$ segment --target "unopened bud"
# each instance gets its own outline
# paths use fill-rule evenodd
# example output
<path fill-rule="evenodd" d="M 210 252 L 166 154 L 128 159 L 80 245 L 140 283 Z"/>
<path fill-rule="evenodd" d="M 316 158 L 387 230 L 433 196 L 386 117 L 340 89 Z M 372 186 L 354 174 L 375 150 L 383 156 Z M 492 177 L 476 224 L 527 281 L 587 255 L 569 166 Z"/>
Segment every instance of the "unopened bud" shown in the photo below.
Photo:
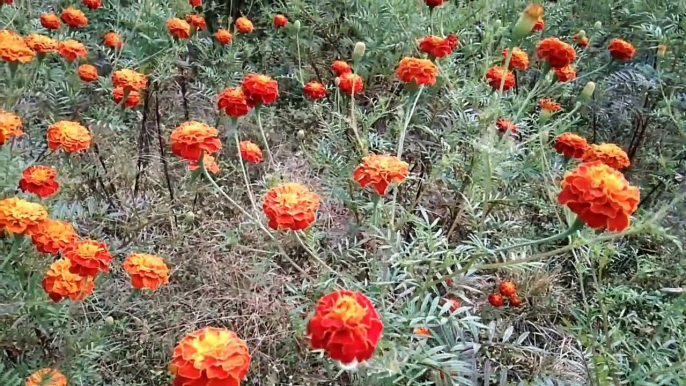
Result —
<path fill-rule="evenodd" d="M 581 29 L 583 30 L 579 30 L 579 32 L 577 34 L 578 39 L 581 39 L 585 37 L 586 35 L 586 34 L 585 30 Z"/>
<path fill-rule="evenodd" d="M 549 121 L 552 116 L 554 112 L 548 109 L 542 108 L 539 115 L 539 123 L 542 125 Z"/>
<path fill-rule="evenodd" d="M 334 81 L 334 82 L 337 88 L 338 86 L 339 88 L 340 82 L 340 77 L 336 77 Z"/>
<path fill-rule="evenodd" d="M 584 87 L 579 95 L 579 100 L 583 102 L 587 102 L 590 101 L 592 97 L 595 90 L 596 84 L 593 82 L 589 81 Z"/>
<path fill-rule="evenodd" d="M 527 36 L 533 29 L 537 21 L 543 14 L 543 8 L 541 5 L 530 3 L 521 14 L 513 29 L 513 38 L 517 40 L 521 39 Z"/>
<path fill-rule="evenodd" d="M 114 318 L 111 316 L 107 316 L 104 321 L 106 325 L 111 326 L 114 324 Z"/>
<path fill-rule="evenodd" d="M 365 43 L 361 42 L 357 42 L 355 45 L 353 52 L 352 58 L 353 62 L 356 62 L 361 59 L 364 55 L 366 48 L 366 47 Z"/>
<path fill-rule="evenodd" d="M 659 44 L 657 50 L 657 56 L 661 58 L 665 56 L 667 49 L 667 45 L 663 44 Z"/>
<path fill-rule="evenodd" d="M 195 215 L 191 210 L 184 215 L 184 220 L 188 223 L 193 223 L 195 220 Z"/>
<path fill-rule="evenodd" d="M 502 21 L 501 19 L 497 19 L 494 23 L 494 25 L 496 29 L 500 29 L 502 26 Z"/>
<path fill-rule="evenodd" d="M 302 140 L 305 138 L 305 131 L 301 129 L 302 130 L 298 130 L 296 134 L 297 138 L 297 139 Z"/>
<path fill-rule="evenodd" d="M 296 32 L 300 31 L 301 26 L 301 22 L 298 20 L 296 20 L 293 24 Z"/>
<path fill-rule="evenodd" d="M 594 29 L 598 30 L 602 28 L 602 23 L 601 21 L 597 21 L 594 25 Z"/>

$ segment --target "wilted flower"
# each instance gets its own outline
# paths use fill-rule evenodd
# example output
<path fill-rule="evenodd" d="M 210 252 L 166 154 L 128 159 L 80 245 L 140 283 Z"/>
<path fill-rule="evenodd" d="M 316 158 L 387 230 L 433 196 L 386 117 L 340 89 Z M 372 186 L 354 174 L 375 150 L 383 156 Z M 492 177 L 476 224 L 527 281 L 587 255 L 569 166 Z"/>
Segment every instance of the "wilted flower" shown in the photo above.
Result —
<path fill-rule="evenodd" d="M 250 141 L 239 141 L 239 147 L 241 158 L 250 163 L 256 164 L 262 161 L 263 159 L 261 150 L 259 146 Z"/>
<path fill-rule="evenodd" d="M 77 240 L 68 245 L 63 251 L 63 256 L 71 262 L 70 272 L 86 277 L 94 277 L 100 272 L 109 272 L 109 265 L 112 258 L 105 244 L 106 243 L 85 239 L 83 240 Z"/>
<path fill-rule="evenodd" d="M 304 186 L 298 183 L 285 183 L 277 186 L 269 190 L 264 198 L 263 209 L 265 215 L 269 221 L 268 224 L 270 228 L 280 230 L 303 230 L 310 226 L 315 220 L 315 214 L 320 202 L 319 196 Z"/>
<path fill-rule="evenodd" d="M 569 65 L 576 57 L 576 51 L 568 44 L 563 42 L 556 38 L 545 38 L 538 45 L 537 51 L 539 59 L 546 60 L 553 67 L 564 67 Z"/>
<path fill-rule="evenodd" d="M 58 46 L 58 50 L 61 56 L 65 58 L 68 62 L 72 62 L 80 57 L 86 57 L 87 53 L 85 46 L 81 43 L 77 41 L 72 39 L 68 39 L 60 42 Z"/>
<path fill-rule="evenodd" d="M 348 72 L 349 73 L 344 73 L 336 79 L 339 79 L 338 86 L 341 91 L 342 92 L 349 95 L 358 94 L 362 92 L 364 87 L 363 80 L 359 75 Z"/>
<path fill-rule="evenodd" d="M 255 105 L 268 104 L 275 102 L 278 96 L 278 85 L 277 81 L 268 76 L 259 74 L 249 74 L 244 79 L 242 83 L 241 88 L 247 99 L 250 103 Z"/>
<path fill-rule="evenodd" d="M 515 80 L 514 75 L 512 72 L 501 66 L 496 66 L 490 68 L 486 74 L 486 79 L 490 86 L 495 90 L 499 90 L 502 83 L 503 85 L 503 91 L 507 91 L 515 86 Z"/>
<path fill-rule="evenodd" d="M 399 184 L 405 179 L 408 173 L 408 164 L 394 156 L 379 154 L 372 154 L 364 157 L 361 164 L 357 167 L 352 176 L 363 188 L 370 184 L 379 195 L 384 195 L 389 185 L 394 183 Z"/>
<path fill-rule="evenodd" d="M 70 260 L 66 259 L 61 259 L 52 263 L 42 282 L 42 286 L 47 295 L 55 302 L 60 302 L 62 299 L 67 297 L 74 301 L 79 301 L 84 299 L 88 294 L 92 293 L 94 285 L 93 280 L 71 272 L 70 270 L 72 267 Z M 38 383 L 38 386 L 47 385 L 44 383 Z M 53 384 L 47 383 L 48 386 Z"/>
<path fill-rule="evenodd" d="M 91 143 L 91 136 L 88 129 L 76 122 L 68 121 L 58 121 L 48 127 L 47 132 L 47 140 L 49 148 L 53 150 L 57 150 L 61 147 L 68 153 L 81 151 L 89 148 Z"/>
<path fill-rule="evenodd" d="M 190 161 L 197 161 L 202 153 L 211 154 L 221 149 L 221 143 L 218 137 L 218 131 L 213 127 L 208 126 L 207 124 L 194 121 L 189 121 L 181 124 L 172 132 L 170 137 L 171 143 L 171 149 L 174 154 Z"/>
<path fill-rule="evenodd" d="M 177 18 L 172 18 L 167 20 L 167 29 L 170 34 L 175 37 L 179 39 L 188 39 L 190 36 L 190 25 L 184 20 Z"/>
<path fill-rule="evenodd" d="M 77 68 L 77 72 L 79 77 L 82 81 L 89 82 L 93 82 L 97 80 L 99 76 L 97 68 L 95 66 L 88 64 L 82 64 Z"/>
<path fill-rule="evenodd" d="M 305 84 L 303 90 L 304 94 L 311 99 L 316 100 L 321 99 L 325 97 L 327 92 L 325 86 L 321 83 L 316 81 L 312 81 Z"/>
<path fill-rule="evenodd" d="M 227 115 L 233 118 L 237 118 L 246 115 L 250 110 L 251 106 L 245 96 L 244 92 L 239 88 L 229 88 L 222 91 L 218 98 L 218 107 L 220 110 L 224 110 Z"/>
<path fill-rule="evenodd" d="M 586 162 L 599 161 L 615 169 L 620 170 L 629 166 L 630 166 L 630 161 L 627 154 L 617 145 L 610 143 L 603 143 L 598 145 L 593 144 L 588 147 L 582 157 L 583 161 Z"/>
<path fill-rule="evenodd" d="M 630 43 L 626 41 L 616 38 L 612 39 L 608 46 L 609 53 L 614 59 L 622 61 L 627 61 L 632 59 L 634 55 L 636 50 L 634 46 Z"/>
<path fill-rule="evenodd" d="M 236 30 L 242 33 L 249 33 L 253 31 L 253 24 L 248 18 L 244 17 L 240 17 L 236 20 L 235 24 Z"/>
<path fill-rule="evenodd" d="M 42 253 L 57 254 L 78 238 L 77 234 L 71 223 L 59 220 L 46 219 L 34 226 L 31 235 L 31 240 L 38 251 Z"/>
<path fill-rule="evenodd" d="M 71 28 L 77 28 L 86 26 L 88 24 L 88 20 L 83 12 L 75 8 L 68 8 L 64 9 L 61 15 L 61 20 Z"/>
<path fill-rule="evenodd" d="M 557 152 L 568 158 L 582 158 L 588 147 L 589 146 L 585 138 L 570 132 L 560 134 L 556 139 L 553 146 Z"/>
<path fill-rule="evenodd" d="M 4 230 L 12 234 L 26 234 L 31 235 L 38 224 L 47 219 L 47 212 L 43 205 L 26 201 L 16 197 L 11 197 L 0 200 L 0 231 Z"/>
<path fill-rule="evenodd" d="M 401 60 L 398 68 L 396 72 L 397 77 L 402 81 L 406 83 L 414 83 L 418 85 L 423 85 L 430 86 L 436 84 L 436 76 L 438 73 L 438 69 L 434 63 L 430 61 L 431 60 L 406 57 Z"/>
<path fill-rule="evenodd" d="M 59 29 L 61 23 L 59 18 L 57 15 L 50 13 L 45 13 L 40 16 L 40 22 L 43 27 L 47 29 L 54 30 Z"/>
<path fill-rule="evenodd" d="M 122 266 L 123 269 L 130 275 L 133 287 L 137 289 L 142 289 L 144 288 L 153 290 L 157 289 L 160 285 L 167 284 L 169 272 L 168 268 L 163 259 L 157 256 L 143 253 L 132 253 L 127 257 Z"/>
<path fill-rule="evenodd" d="M 57 170 L 49 166 L 37 165 L 32 165 L 25 169 L 19 182 L 19 186 L 22 191 L 26 193 L 32 193 L 37 195 L 42 198 L 48 197 L 54 194 L 58 190 L 60 185 L 56 180 L 57 174 Z"/>
<path fill-rule="evenodd" d="M 67 386 L 67 380 L 65 376 L 60 372 L 55 369 L 46 368 L 39 370 L 30 375 L 26 382 L 26 386 Z"/>

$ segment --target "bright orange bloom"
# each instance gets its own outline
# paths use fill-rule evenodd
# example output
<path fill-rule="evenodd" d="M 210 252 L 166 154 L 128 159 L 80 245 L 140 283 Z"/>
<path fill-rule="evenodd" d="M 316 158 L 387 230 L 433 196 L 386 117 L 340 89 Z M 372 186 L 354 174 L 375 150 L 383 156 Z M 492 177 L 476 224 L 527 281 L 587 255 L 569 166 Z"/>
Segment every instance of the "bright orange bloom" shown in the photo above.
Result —
<path fill-rule="evenodd" d="M 92 65 L 88 64 L 82 64 L 77 68 L 78 75 L 81 80 L 87 82 L 95 82 L 98 78 L 98 71 L 96 67 Z"/>
<path fill-rule="evenodd" d="M 123 46 L 123 42 L 119 35 L 115 32 L 111 31 L 107 33 L 106 33 L 103 38 L 104 44 L 106 46 L 113 49 L 121 49 Z"/>
<path fill-rule="evenodd" d="M 47 29 L 55 30 L 59 29 L 61 23 L 59 18 L 57 15 L 50 13 L 45 13 L 40 16 L 40 22 L 43 27 Z"/>
<path fill-rule="evenodd" d="M 589 38 L 585 36 L 579 38 L 578 34 L 576 34 L 573 36 L 573 40 L 579 47 L 583 48 L 587 47 L 589 42 Z"/>
<path fill-rule="evenodd" d="M 133 70 L 127 69 L 124 69 L 113 72 L 112 77 L 112 82 L 115 87 L 121 87 L 126 90 L 133 91 L 139 91 L 145 89 L 147 86 L 148 81 L 145 75 Z"/>
<path fill-rule="evenodd" d="M 312 349 L 323 349 L 333 359 L 345 364 L 352 364 L 366 361 L 371 358 L 383 331 L 383 325 L 372 303 L 366 296 L 359 292 L 346 290 L 341 290 L 326 295 L 319 299 L 314 315 L 308 322 L 307 331 Z"/>
<path fill-rule="evenodd" d="M 202 5 L 202 0 L 189 0 L 189 4 L 194 7 L 198 7 Z"/>
<path fill-rule="evenodd" d="M 246 115 L 250 111 L 251 105 L 246 98 L 242 89 L 238 88 L 229 88 L 222 91 L 218 98 L 218 106 L 219 110 L 224 110 L 227 115 L 233 118 L 237 118 Z"/>
<path fill-rule="evenodd" d="M 268 190 L 263 205 L 263 210 L 269 221 L 268 226 L 273 229 L 305 230 L 315 219 L 315 214 L 320 202 L 319 196 L 304 186 L 298 183 L 285 183 Z"/>
<path fill-rule="evenodd" d="M 431 333 L 429 329 L 423 326 L 422 326 L 415 328 L 415 329 L 413 333 L 416 335 L 422 336 L 425 337 L 431 337 Z"/>
<path fill-rule="evenodd" d="M 247 345 L 233 332 L 221 328 L 207 327 L 187 335 L 178 343 L 173 352 L 173 356 L 169 368 L 174 377 L 173 386 L 239 386 L 240 382 L 247 374 L 251 359 Z"/>
<path fill-rule="evenodd" d="M 553 67 L 564 67 L 569 65 L 576 57 L 576 51 L 568 44 L 563 42 L 556 38 L 547 38 L 542 40 L 538 45 L 537 53 L 539 58 L 547 61 Z"/>
<path fill-rule="evenodd" d="M 418 85 L 423 85 L 430 86 L 435 84 L 438 70 L 435 64 L 429 60 L 407 57 L 406 57 L 401 60 L 398 68 L 396 72 L 397 77 L 402 81 L 406 83 L 414 82 Z"/>
<path fill-rule="evenodd" d="M 42 282 L 43 289 L 53 302 L 59 302 L 64 298 L 68 297 L 73 301 L 78 301 L 82 300 L 93 291 L 94 283 L 90 278 L 71 272 L 72 264 L 69 259 L 61 259 L 52 263 Z M 39 383 L 36 385 L 47 385 L 44 383 Z M 51 386 L 51 383 L 46 384 Z"/>
<path fill-rule="evenodd" d="M 504 281 L 500 283 L 499 287 L 499 291 L 501 295 L 508 297 L 512 296 L 516 294 L 516 287 L 514 283 L 510 281 Z"/>
<path fill-rule="evenodd" d="M 186 22 L 200 31 L 206 29 L 207 27 L 205 19 L 200 15 L 196 14 L 191 14 L 186 17 Z"/>
<path fill-rule="evenodd" d="M 515 307 L 520 307 L 522 304 L 522 299 L 516 295 L 513 295 L 509 297 L 509 302 L 510 306 Z"/>
<path fill-rule="evenodd" d="M 11 42 L 21 42 L 23 41 L 21 37 L 14 31 L 12 30 L 0 30 L 0 43 Z"/>
<path fill-rule="evenodd" d="M 233 36 L 232 35 L 228 30 L 219 28 L 221 29 L 218 29 L 214 36 L 222 45 L 225 45 L 231 43 L 232 41 Z"/>
<path fill-rule="evenodd" d="M 26 234 L 31 235 L 35 227 L 41 222 L 47 218 L 47 212 L 44 207 L 40 204 L 29 202 L 16 197 L 12 197 L 0 200 L 0 231 L 4 230 L 12 234 Z"/>
<path fill-rule="evenodd" d="M 76 240 L 78 236 L 71 223 L 59 220 L 47 219 L 33 227 L 31 238 L 32 242 L 38 251 L 42 253 L 57 254 L 71 243 Z"/>
<path fill-rule="evenodd" d="M 178 18 L 172 18 L 167 20 L 167 29 L 170 34 L 175 37 L 179 39 L 188 39 L 190 36 L 190 31 L 191 27 L 186 21 Z"/>
<path fill-rule="evenodd" d="M 553 69 L 557 76 L 557 80 L 562 83 L 570 81 L 576 79 L 576 72 L 574 68 L 570 65 L 567 66 L 559 68 L 555 67 Z"/>
<path fill-rule="evenodd" d="M 68 153 L 81 151 L 89 148 L 92 140 L 89 130 L 83 126 L 76 122 L 68 121 L 58 121 L 48 127 L 47 134 L 47 140 L 49 148 L 53 150 L 57 150 L 61 147 Z"/>
<path fill-rule="evenodd" d="M 557 152 L 568 158 L 574 158 L 581 159 L 589 146 L 585 138 L 569 132 L 566 132 L 561 134 L 556 138 L 553 146 Z"/>
<path fill-rule="evenodd" d="M 203 164 L 205 168 L 209 173 L 216 174 L 219 172 L 219 167 L 215 158 L 211 155 L 207 154 L 203 156 Z M 190 161 L 189 165 L 188 167 L 189 171 L 193 171 L 199 168 L 199 165 L 197 161 Z"/>
<path fill-rule="evenodd" d="M 137 91 L 130 91 L 127 96 L 124 105 L 125 107 L 132 108 L 139 105 L 141 101 L 140 97 L 140 93 Z M 121 104 L 124 97 L 125 92 L 122 87 L 118 87 L 113 90 L 113 99 L 116 104 Z"/>
<path fill-rule="evenodd" d="M 304 85 L 303 91 L 305 95 L 311 99 L 316 100 L 321 99 L 325 97 L 327 93 L 326 87 L 321 83 L 316 81 L 312 81 Z"/>
<path fill-rule="evenodd" d="M 497 127 L 499 132 L 503 134 L 509 132 L 512 134 L 516 134 L 517 132 L 517 127 L 513 122 L 508 119 L 504 118 L 500 118 L 496 120 L 496 125 Z"/>
<path fill-rule="evenodd" d="M 275 27 L 280 28 L 281 28 L 286 26 L 288 22 L 287 18 L 283 15 L 280 14 L 275 16 L 273 22 Z"/>
<path fill-rule="evenodd" d="M 424 0 L 426 5 L 432 8 L 443 4 L 444 0 Z"/>
<path fill-rule="evenodd" d="M 452 50 L 451 43 L 446 39 L 436 36 L 430 35 L 424 37 L 418 41 L 419 49 L 423 52 L 429 55 L 430 58 L 440 58 L 451 54 Z"/>
<path fill-rule="evenodd" d="M 109 272 L 109 265 L 112 258 L 105 244 L 106 243 L 86 239 L 75 241 L 67 246 L 63 251 L 63 256 L 71 262 L 70 272 L 86 277 L 94 277 L 100 272 Z"/>
<path fill-rule="evenodd" d="M 406 177 L 408 173 L 408 164 L 394 156 L 379 154 L 372 154 L 364 157 L 361 164 L 357 167 L 353 174 L 354 180 L 358 182 L 363 188 L 370 184 L 374 188 L 379 195 L 384 195 L 389 185 L 393 183 L 400 184 Z"/>
<path fill-rule="evenodd" d="M 565 205 L 590 227 L 596 229 L 607 229 L 611 231 L 622 231 L 628 227 L 630 222 L 630 215 L 637 209 L 639 201 L 639 191 L 637 187 L 631 186 L 620 172 L 599 161 L 581 163 L 575 170 L 565 174 L 558 200 L 560 204 Z"/>
<path fill-rule="evenodd" d="M 168 280 L 169 270 L 163 259 L 157 256 L 143 253 L 132 253 L 125 260 L 122 267 L 131 277 L 133 287 L 137 289 L 141 289 L 145 288 L 153 290 L 157 289 L 160 285 L 167 284 Z"/>
<path fill-rule="evenodd" d="M 344 93 L 349 95 L 358 94 L 362 92 L 364 87 L 363 80 L 359 75 L 348 72 L 343 74 L 339 76 L 339 89 Z"/>
<path fill-rule="evenodd" d="M 533 31 L 543 31 L 545 27 L 545 23 L 543 18 L 541 17 L 539 17 L 536 22 L 532 30 Z"/>
<path fill-rule="evenodd" d="M 261 149 L 255 144 L 250 141 L 241 141 L 239 144 L 239 148 L 241 157 L 248 162 L 255 164 L 260 162 L 263 160 L 262 155 Z"/>
<path fill-rule="evenodd" d="M 539 107 L 544 110 L 548 110 L 551 112 L 556 112 L 562 110 L 562 109 L 561 105 L 554 101 L 549 99 L 540 99 L 538 103 Z"/>
<path fill-rule="evenodd" d="M 26 382 L 26 386 L 67 386 L 67 380 L 65 376 L 60 372 L 54 369 L 46 368 L 39 370 L 30 375 Z"/>
<path fill-rule="evenodd" d="M 512 53 L 509 65 L 509 70 L 526 70 L 529 65 L 529 59 L 528 54 L 524 51 L 517 47 L 514 47 Z M 505 60 L 509 51 L 506 47 L 502 51 L 502 56 Z"/>
<path fill-rule="evenodd" d="M 94 10 L 98 9 L 101 5 L 102 0 L 82 0 L 83 5 L 90 9 L 90 10 Z"/>
<path fill-rule="evenodd" d="M 616 39 L 612 39 L 608 46 L 608 49 L 612 57 L 617 60 L 623 61 L 627 61 L 632 59 L 636 51 L 635 47 L 630 43 L 621 39 L 614 38 Z"/>
<path fill-rule="evenodd" d="M 340 60 L 335 60 L 332 64 L 331 68 L 336 75 L 340 77 L 342 75 L 346 73 L 351 73 L 352 69 L 349 64 L 344 61 Z"/>
<path fill-rule="evenodd" d="M 488 300 L 491 305 L 496 308 L 500 307 L 504 304 L 503 297 L 501 294 L 497 293 L 493 293 L 488 296 Z"/>
<path fill-rule="evenodd" d="M 57 41 L 47 36 L 38 34 L 30 34 L 24 38 L 25 43 L 30 49 L 39 54 L 45 54 L 51 52 L 56 51 L 58 45 Z"/>
<path fill-rule="evenodd" d="M 58 48 L 60 55 L 65 58 L 69 63 L 75 60 L 79 57 L 86 57 L 87 53 L 85 46 L 76 40 L 68 39 L 59 43 Z"/>
<path fill-rule="evenodd" d="M 22 191 L 26 193 L 32 193 L 37 195 L 42 198 L 46 198 L 56 193 L 60 185 L 56 179 L 57 175 L 57 170 L 49 166 L 33 165 L 25 169 L 19 182 L 19 186 Z"/>
<path fill-rule="evenodd" d="M 582 157 L 583 162 L 599 161 L 615 169 L 620 170 L 630 166 L 630 161 L 627 154 L 617 145 L 610 143 L 603 143 L 598 145 L 593 144 L 588 147 Z"/>
<path fill-rule="evenodd" d="M 29 48 L 23 40 L 19 38 L 20 39 L 5 39 L 0 42 L 0 57 L 3 61 L 15 63 L 28 63 L 32 61 L 35 55 L 34 51 Z"/>
<path fill-rule="evenodd" d="M 278 96 L 278 85 L 277 81 L 268 76 L 259 74 L 249 74 L 244 79 L 242 83 L 241 88 L 247 99 L 250 103 L 255 105 L 268 104 L 275 102 Z"/>
<path fill-rule="evenodd" d="M 244 17 L 239 17 L 235 22 L 235 24 L 236 30 L 242 33 L 249 33 L 253 31 L 253 24 L 248 18 Z"/>
<path fill-rule="evenodd" d="M 486 75 L 486 79 L 490 86 L 495 90 L 499 90 L 502 82 L 503 85 L 503 91 L 507 91 L 515 86 L 515 82 L 514 75 L 512 72 L 501 66 L 496 66 L 489 69 Z M 503 77 L 505 78 L 504 84 L 502 81 Z"/>
<path fill-rule="evenodd" d="M 204 123 L 193 121 L 189 121 L 181 124 L 172 132 L 170 137 L 171 145 L 171 149 L 174 154 L 190 161 L 197 161 L 204 150 L 206 154 L 212 154 L 222 148 L 221 143 L 218 137 L 218 130 Z"/>
<path fill-rule="evenodd" d="M 0 109 L 0 145 L 4 145 L 6 141 L 11 139 L 12 137 L 19 136 L 23 135 L 23 131 L 21 130 L 22 124 L 21 118 L 15 114 L 3 111 L 4 110 Z"/>
<path fill-rule="evenodd" d="M 78 9 L 69 7 L 69 8 L 64 9 L 61 15 L 61 20 L 71 28 L 77 28 L 86 26 L 88 24 L 88 20 L 84 13 Z"/>

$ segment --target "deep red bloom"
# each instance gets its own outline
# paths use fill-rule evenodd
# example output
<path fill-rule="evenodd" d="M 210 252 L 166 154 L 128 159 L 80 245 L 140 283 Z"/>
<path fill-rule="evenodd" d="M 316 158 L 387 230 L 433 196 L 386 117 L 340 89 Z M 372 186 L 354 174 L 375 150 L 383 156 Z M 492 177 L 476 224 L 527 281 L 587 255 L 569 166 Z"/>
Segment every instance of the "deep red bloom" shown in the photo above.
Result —
<path fill-rule="evenodd" d="M 94 277 L 100 272 L 109 272 L 109 267 L 112 257 L 104 243 L 91 240 L 78 240 L 67 246 L 63 252 L 64 257 L 71 262 L 70 272 L 86 277 Z"/>
<path fill-rule="evenodd" d="M 305 95 L 311 99 L 316 100 L 321 99 L 325 97 L 327 92 L 325 87 L 322 83 L 315 81 L 311 81 L 304 85 L 303 91 Z"/>
<path fill-rule="evenodd" d="M 264 104 L 269 104 L 275 102 L 278 97 L 278 85 L 277 81 L 268 76 L 259 74 L 249 74 L 244 79 L 241 86 L 243 92 L 250 103 L 255 105 Z"/>
<path fill-rule="evenodd" d="M 280 14 L 275 16 L 273 22 L 275 27 L 280 28 L 281 28 L 286 26 L 288 22 L 287 18 L 283 15 Z"/>

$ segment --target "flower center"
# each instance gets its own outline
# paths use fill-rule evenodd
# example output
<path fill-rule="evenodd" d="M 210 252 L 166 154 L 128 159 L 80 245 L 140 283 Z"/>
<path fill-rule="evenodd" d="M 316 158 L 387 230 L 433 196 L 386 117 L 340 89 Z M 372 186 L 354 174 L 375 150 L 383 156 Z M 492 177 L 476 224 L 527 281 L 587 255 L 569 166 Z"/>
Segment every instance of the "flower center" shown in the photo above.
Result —
<path fill-rule="evenodd" d="M 226 342 L 216 335 L 209 335 L 201 339 L 197 339 L 193 341 L 192 346 L 196 351 L 191 357 L 192 360 L 196 362 L 201 362 L 207 357 L 215 357 L 219 356 L 221 350 L 226 346 Z"/>
<path fill-rule="evenodd" d="M 99 246 L 91 244 L 80 244 L 78 248 L 78 252 L 80 256 L 88 257 L 92 257 L 96 255 L 99 252 L 100 248 Z"/>
<path fill-rule="evenodd" d="M 360 322 L 364 317 L 366 313 L 365 308 L 358 303 L 357 300 L 350 296 L 343 296 L 337 300 L 333 307 L 329 313 L 330 317 L 340 320 L 345 324 L 355 324 Z"/>
<path fill-rule="evenodd" d="M 297 194 L 293 193 L 281 193 L 277 198 L 277 203 L 288 208 L 292 208 L 298 204 L 298 198 Z"/>
<path fill-rule="evenodd" d="M 31 174 L 31 178 L 37 181 L 38 182 L 45 182 L 51 179 L 50 178 L 50 177 L 47 170 L 40 169 L 33 171 Z"/>

